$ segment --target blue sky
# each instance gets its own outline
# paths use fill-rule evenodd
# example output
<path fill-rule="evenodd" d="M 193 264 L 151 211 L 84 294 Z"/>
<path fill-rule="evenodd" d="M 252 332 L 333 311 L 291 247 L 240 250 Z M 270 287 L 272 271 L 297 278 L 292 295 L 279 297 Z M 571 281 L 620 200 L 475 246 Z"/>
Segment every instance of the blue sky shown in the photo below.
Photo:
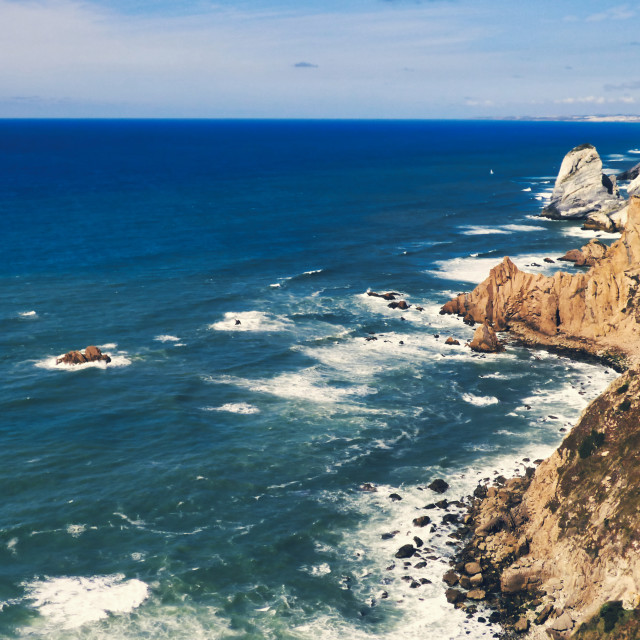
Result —
<path fill-rule="evenodd" d="M 623 3 L 589 0 L 537 0 L 528 4 L 517 0 L 277 0 L 174 0 L 0 0 L 0 117 L 279 117 L 324 118 L 456 118 L 637 113 L 640 102 L 640 2 Z"/>

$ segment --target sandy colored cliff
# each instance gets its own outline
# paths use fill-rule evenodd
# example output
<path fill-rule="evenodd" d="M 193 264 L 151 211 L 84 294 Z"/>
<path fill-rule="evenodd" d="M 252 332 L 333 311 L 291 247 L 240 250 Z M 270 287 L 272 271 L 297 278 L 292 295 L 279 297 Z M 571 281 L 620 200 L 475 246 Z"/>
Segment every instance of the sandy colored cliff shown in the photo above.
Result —
<path fill-rule="evenodd" d="M 487 322 L 499 331 L 509 330 L 529 341 L 583 350 L 601 354 L 605 352 L 624 354 L 632 362 L 640 362 L 640 298 L 638 291 L 640 284 L 640 197 L 631 197 L 627 225 L 619 240 L 612 245 L 601 260 L 586 273 L 570 274 L 559 271 L 551 277 L 520 271 L 508 257 L 491 270 L 489 277 L 470 293 L 460 295 L 443 306 L 442 312 L 468 316 L 477 322 Z"/>

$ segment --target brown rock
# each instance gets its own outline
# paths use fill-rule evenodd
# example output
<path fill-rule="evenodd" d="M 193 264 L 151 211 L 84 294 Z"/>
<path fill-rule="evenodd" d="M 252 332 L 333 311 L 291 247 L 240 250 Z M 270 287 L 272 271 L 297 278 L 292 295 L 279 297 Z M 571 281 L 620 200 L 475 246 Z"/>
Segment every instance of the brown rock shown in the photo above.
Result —
<path fill-rule="evenodd" d="M 415 554 L 416 550 L 414 546 L 410 544 L 403 545 L 396 553 L 395 557 L 400 559 L 405 558 L 410 558 Z"/>
<path fill-rule="evenodd" d="M 88 346 L 85 350 L 85 358 L 89 361 L 98 361 L 103 360 L 107 363 L 111 361 L 111 358 L 105 354 L 103 354 L 99 348 L 95 346 Z"/>
<path fill-rule="evenodd" d="M 587 340 L 593 345 L 614 346 L 625 351 L 640 343 L 640 323 L 636 321 L 634 300 L 638 291 L 638 282 L 634 279 L 640 275 L 640 197 L 630 197 L 627 224 L 621 238 L 608 249 L 605 256 L 590 271 L 571 275 L 563 272 L 556 272 L 552 277 L 521 272 L 508 257 L 491 270 L 489 277 L 471 293 L 461 294 L 443 306 L 442 313 L 454 313 L 463 316 L 469 313 L 478 322 L 488 321 L 497 332 L 511 328 L 524 335 L 534 334 L 539 342 L 554 343 L 560 333 L 565 343 L 572 340 L 581 345 Z"/>
<path fill-rule="evenodd" d="M 462 602 L 466 599 L 466 595 L 462 591 L 455 589 L 449 588 L 451 589 L 447 589 L 445 594 L 447 600 L 450 604 L 454 604 Z"/>
<path fill-rule="evenodd" d="M 444 480 L 440 478 L 437 478 L 428 485 L 428 488 L 437 493 L 442 493 L 446 492 L 449 488 L 449 484 Z"/>
<path fill-rule="evenodd" d="M 447 338 L 445 342 L 446 345 L 455 345 L 459 346 L 460 344 L 460 342 L 452 337 L 451 336 Z"/>
<path fill-rule="evenodd" d="M 558 258 L 559 261 L 573 262 L 580 265 L 584 264 L 584 257 L 582 251 L 577 249 L 573 249 L 566 252 L 563 256 Z"/>
<path fill-rule="evenodd" d="M 451 587 L 455 586 L 459 581 L 459 576 L 454 570 L 450 570 L 445 573 L 443 577 L 443 581 Z"/>
<path fill-rule="evenodd" d="M 414 526 L 423 527 L 430 523 L 431 522 L 431 518 L 429 516 L 425 515 L 414 519 L 413 522 Z"/>
<path fill-rule="evenodd" d="M 111 358 L 107 355 L 102 353 L 98 347 L 94 346 L 88 346 L 85 350 L 84 354 L 77 350 L 68 352 L 60 358 L 56 359 L 56 364 L 74 364 L 72 365 L 82 364 L 87 362 L 100 361 L 111 362 Z"/>
<path fill-rule="evenodd" d="M 470 580 L 470 584 L 474 587 L 479 587 L 483 582 L 483 575 L 480 573 L 475 573 L 477 574 L 471 576 Z"/>
<path fill-rule="evenodd" d="M 501 577 L 501 591 L 504 593 L 516 593 L 525 589 L 527 585 L 527 575 L 522 572 L 515 571 L 510 573 L 504 573 Z"/>
<path fill-rule="evenodd" d="M 553 605 L 547 604 L 538 614 L 534 621 L 536 625 L 540 625 L 544 624 L 551 614 L 554 609 Z"/>
<path fill-rule="evenodd" d="M 524 633 L 528 632 L 530 625 L 529 619 L 523 617 L 518 620 L 514 625 L 514 629 L 516 633 Z"/>
<path fill-rule="evenodd" d="M 465 564 L 465 571 L 468 575 L 473 576 L 473 575 L 481 573 L 482 569 L 479 563 L 477 562 L 469 562 Z"/>
<path fill-rule="evenodd" d="M 480 589 L 473 589 L 467 593 L 467 598 L 478 601 L 478 600 L 482 600 L 486 597 L 486 593 L 484 590 Z"/>
<path fill-rule="evenodd" d="M 83 354 L 79 351 L 75 350 L 76 351 L 70 351 L 60 358 L 56 359 L 56 364 L 80 364 L 88 362 Z"/>
<path fill-rule="evenodd" d="M 472 340 L 469 346 L 474 352 L 495 353 L 504 351 L 504 347 L 498 339 L 496 333 L 491 327 L 484 323 L 476 329 Z"/>

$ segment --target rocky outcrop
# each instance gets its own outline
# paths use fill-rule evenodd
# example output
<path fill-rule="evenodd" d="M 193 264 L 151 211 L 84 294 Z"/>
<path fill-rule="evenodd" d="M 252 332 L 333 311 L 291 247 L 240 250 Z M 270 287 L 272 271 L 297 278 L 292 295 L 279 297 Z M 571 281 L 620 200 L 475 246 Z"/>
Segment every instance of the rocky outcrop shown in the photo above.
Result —
<path fill-rule="evenodd" d="M 626 188 L 629 195 L 630 196 L 636 195 L 640 195 L 640 176 L 637 176 Z"/>
<path fill-rule="evenodd" d="M 504 351 L 504 346 L 499 340 L 495 332 L 492 327 L 485 323 L 484 323 L 476 329 L 472 340 L 469 345 L 471 350 L 482 353 L 496 353 Z"/>
<path fill-rule="evenodd" d="M 640 509 L 640 467 L 637 463 L 637 453 L 640 449 L 640 370 L 628 370 L 584 411 L 578 423 L 555 453 L 525 476 L 511 479 L 502 486 L 490 487 L 470 510 L 474 533 L 459 561 L 467 566 L 474 560 L 486 576 L 484 588 L 500 592 L 495 604 L 506 626 L 523 628 L 527 619 L 531 629 L 529 638 L 633 638 L 639 636 L 625 635 L 624 629 L 637 631 L 640 611 L 640 531 L 637 526 L 637 514 Z M 621 633 L 607 635 L 617 628 Z"/>
<path fill-rule="evenodd" d="M 601 214 L 608 215 L 622 208 L 625 204 L 624 199 L 620 196 L 615 176 L 606 176 L 602 171 L 602 162 L 594 146 L 589 144 L 583 144 L 571 150 L 564 158 L 556 181 L 550 202 L 542 211 L 542 216 L 557 219 L 583 219 L 592 214 Z"/>
<path fill-rule="evenodd" d="M 618 181 L 630 181 L 636 179 L 640 174 L 640 162 L 631 168 L 625 171 L 620 173 L 616 176 Z"/>
<path fill-rule="evenodd" d="M 98 361 L 103 361 L 107 363 L 111 362 L 111 358 L 107 355 L 102 353 L 98 347 L 94 346 L 88 346 L 85 350 L 84 354 L 78 350 L 71 351 L 56 360 L 56 365 L 61 364 L 66 364 L 75 365 Z"/>
<path fill-rule="evenodd" d="M 632 197 L 629 207 L 627 227 L 621 237 L 588 272 L 571 275 L 563 272 L 556 272 L 552 277 L 523 272 L 507 257 L 491 271 L 489 277 L 470 293 L 461 294 L 443 306 L 440 312 L 463 316 L 470 315 L 476 322 L 489 324 L 496 331 L 511 330 L 525 341 L 597 353 L 607 351 L 638 359 L 640 352 L 640 197 Z"/>
<path fill-rule="evenodd" d="M 572 262 L 577 266 L 593 266 L 603 258 L 605 257 L 608 249 L 607 246 L 597 239 L 592 239 L 588 244 L 583 246 L 580 250 L 573 249 L 568 251 L 564 256 L 557 259 L 561 261 Z"/>

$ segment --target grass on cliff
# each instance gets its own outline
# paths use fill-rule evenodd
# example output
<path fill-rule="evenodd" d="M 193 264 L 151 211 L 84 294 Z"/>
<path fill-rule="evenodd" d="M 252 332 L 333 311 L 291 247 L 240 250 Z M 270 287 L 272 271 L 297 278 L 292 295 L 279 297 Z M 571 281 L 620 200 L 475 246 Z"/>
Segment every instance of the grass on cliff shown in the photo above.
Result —
<path fill-rule="evenodd" d="M 604 604 L 598 612 L 589 622 L 582 624 L 572 636 L 572 640 L 637 640 L 640 636 L 640 609 L 630 610 L 623 610 L 621 601 L 612 601 Z"/>
<path fill-rule="evenodd" d="M 616 539 L 622 551 L 633 541 L 640 539 L 640 530 L 637 525 L 640 507 L 640 376 L 632 370 L 626 373 L 588 407 L 578 423 L 559 448 L 566 462 L 558 469 L 559 481 L 556 495 L 547 506 L 557 517 L 564 536 L 582 538 L 584 550 L 596 557 L 603 546 Z"/>

